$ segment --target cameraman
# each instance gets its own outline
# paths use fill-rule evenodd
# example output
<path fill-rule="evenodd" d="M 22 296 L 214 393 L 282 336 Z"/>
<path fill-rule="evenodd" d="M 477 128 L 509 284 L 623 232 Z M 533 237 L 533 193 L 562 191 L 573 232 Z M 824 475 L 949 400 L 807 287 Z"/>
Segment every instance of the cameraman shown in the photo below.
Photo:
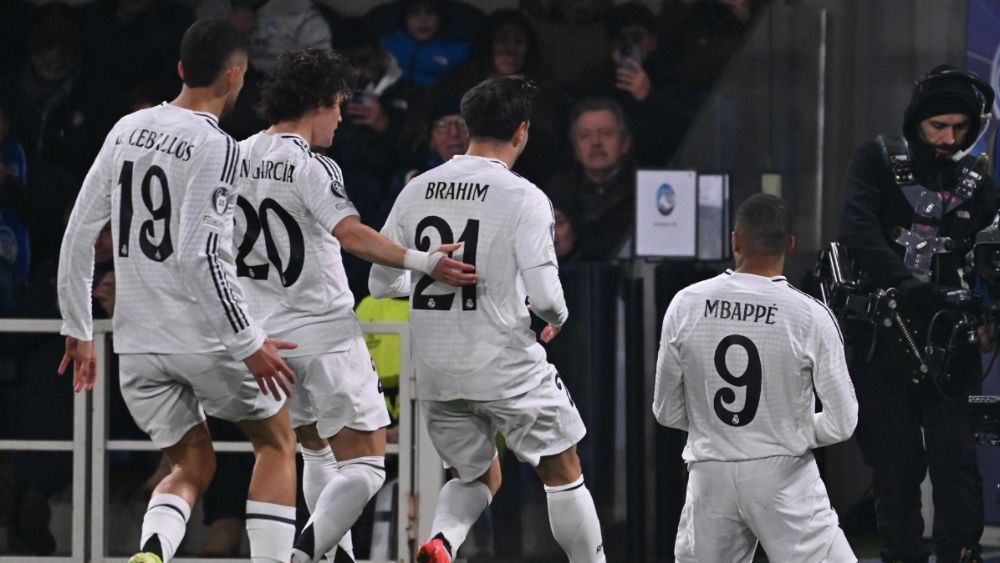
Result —
<path fill-rule="evenodd" d="M 990 224 L 997 211 L 997 185 L 986 172 L 985 162 L 966 154 L 987 126 L 995 93 L 985 81 L 971 73 L 941 64 L 916 81 L 910 103 L 904 114 L 903 139 L 882 136 L 857 148 L 850 165 L 844 191 L 846 202 L 839 221 L 838 238 L 873 289 L 898 288 L 902 306 L 922 342 L 932 316 L 947 305 L 945 295 L 964 286 L 960 270 L 977 232 Z M 912 383 L 913 376 L 881 330 L 874 337 L 870 326 L 848 338 L 850 367 L 860 405 L 858 440 L 866 463 L 871 467 L 883 561 L 926 562 L 929 556 L 922 543 L 921 482 L 929 468 L 934 498 L 933 544 L 939 562 L 981 562 L 979 540 L 983 530 L 982 484 L 976 461 L 976 446 L 969 419 L 967 396 L 980 385 L 982 367 L 978 348 L 966 341 L 954 344 L 946 372 L 951 375 L 947 393 L 927 377 Z"/>

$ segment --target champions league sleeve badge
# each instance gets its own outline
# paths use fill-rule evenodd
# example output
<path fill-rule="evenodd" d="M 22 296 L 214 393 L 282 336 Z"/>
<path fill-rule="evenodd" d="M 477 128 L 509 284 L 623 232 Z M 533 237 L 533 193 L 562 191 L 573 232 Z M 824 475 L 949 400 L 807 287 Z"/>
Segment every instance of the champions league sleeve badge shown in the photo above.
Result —
<path fill-rule="evenodd" d="M 218 187 L 212 194 L 211 202 L 214 210 L 218 215 L 224 215 L 230 207 L 231 200 L 229 194 L 229 190 L 224 187 Z"/>
<path fill-rule="evenodd" d="M 344 184 L 340 181 L 335 179 L 331 181 L 330 186 L 331 192 L 336 196 L 342 199 L 348 199 L 346 193 Z"/>

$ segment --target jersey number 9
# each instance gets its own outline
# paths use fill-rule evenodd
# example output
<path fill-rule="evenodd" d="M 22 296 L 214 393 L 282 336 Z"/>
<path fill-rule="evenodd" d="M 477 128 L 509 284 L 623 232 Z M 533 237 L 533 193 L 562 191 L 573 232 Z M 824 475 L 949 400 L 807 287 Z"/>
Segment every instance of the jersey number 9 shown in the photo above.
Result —
<path fill-rule="evenodd" d="M 713 405 L 715 413 L 725 424 L 735 427 L 745 426 L 754 419 L 759 405 L 762 383 L 762 368 L 759 353 L 754 343 L 748 338 L 742 335 L 733 334 L 722 339 L 715 351 L 714 360 L 716 369 L 721 378 L 731 385 L 738 387 L 747 387 L 743 409 L 737 412 L 730 411 L 723 406 L 731 404 L 736 400 L 736 393 L 730 388 L 723 388 L 716 392 Z M 727 352 L 733 345 L 743 347 L 747 355 L 747 364 L 745 372 L 739 376 L 734 376 L 730 371 L 726 361 Z"/>

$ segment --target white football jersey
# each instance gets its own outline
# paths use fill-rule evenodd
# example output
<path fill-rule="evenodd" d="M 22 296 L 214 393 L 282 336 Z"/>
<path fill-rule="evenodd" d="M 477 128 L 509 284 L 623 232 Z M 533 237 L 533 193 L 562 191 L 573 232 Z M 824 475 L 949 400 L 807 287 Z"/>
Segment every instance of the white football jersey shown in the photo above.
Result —
<path fill-rule="evenodd" d="M 120 353 L 201 353 L 228 350 L 236 360 L 245 358 L 262 346 L 264 333 L 248 316 L 240 286 L 236 282 L 232 256 L 233 184 L 239 159 L 237 142 L 220 129 L 215 115 L 193 111 L 164 103 L 123 117 L 110 132 L 81 189 L 63 239 L 58 276 L 59 301 L 64 321 L 62 333 L 82 339 L 92 339 L 90 298 L 95 238 L 109 219 L 115 245 L 116 303 L 114 316 L 115 350 Z"/>
<path fill-rule="evenodd" d="M 688 430 L 688 440 L 682 456 L 687 461 L 734 461 L 776 456 L 799 456 L 816 447 L 843 441 L 851 436 L 857 421 L 857 402 L 845 362 L 843 341 L 836 320 L 824 305 L 790 285 L 783 276 L 771 278 L 730 271 L 686 288 L 672 299 L 664 319 L 656 374 L 653 411 L 660 424 Z M 817 394 L 822 405 L 822 413 L 815 412 Z"/>
<path fill-rule="evenodd" d="M 461 155 L 411 180 L 396 201 L 382 233 L 404 247 L 431 252 L 443 243 L 463 242 L 463 246 L 453 257 L 476 266 L 477 283 L 457 289 L 435 281 L 430 276 L 414 273 L 411 297 L 411 320 L 418 394 L 424 400 L 492 400 L 516 396 L 537 387 L 549 368 L 544 351 L 531 328 L 521 271 L 545 264 L 557 264 L 553 244 L 553 210 L 548 198 L 532 183 L 510 171 L 503 162 L 482 157 Z"/>
<path fill-rule="evenodd" d="M 312 152 L 304 138 L 293 134 L 270 134 L 261 132 L 240 142 L 242 160 L 237 182 L 238 189 L 235 235 L 236 271 L 246 291 L 251 316 L 262 324 L 269 336 L 297 343 L 297 349 L 282 351 L 285 356 L 315 355 L 345 349 L 360 333 L 360 326 L 353 311 L 354 299 L 349 289 L 342 262 L 341 247 L 331 230 L 344 218 L 358 213 L 347 197 L 340 168 L 333 160 Z"/>

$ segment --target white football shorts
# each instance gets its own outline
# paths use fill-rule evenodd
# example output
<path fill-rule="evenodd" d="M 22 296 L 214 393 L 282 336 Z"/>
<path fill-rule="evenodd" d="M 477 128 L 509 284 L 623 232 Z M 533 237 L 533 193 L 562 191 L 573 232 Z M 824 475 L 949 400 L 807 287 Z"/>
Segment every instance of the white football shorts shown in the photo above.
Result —
<path fill-rule="evenodd" d="M 176 444 L 188 430 L 205 420 L 205 413 L 221 419 L 234 422 L 263 420 L 277 414 L 284 402 L 284 397 L 277 399 L 262 393 L 255 379 L 242 361 L 236 361 L 224 352 L 212 354 L 121 354 L 119 364 L 121 393 L 137 425 L 149 435 L 155 445 L 162 449 Z"/>
<path fill-rule="evenodd" d="M 561 453 L 580 441 L 586 433 L 586 429 L 567 389 L 553 367 L 538 387 L 518 396 L 492 401 L 453 400 L 449 401 L 420 401 L 431 441 L 447 467 L 455 468 L 463 482 L 474 482 L 489 469 L 493 458 L 497 455 L 495 437 L 498 432 L 504 436 L 507 447 L 522 461 L 537 467 L 541 458 Z"/>
<path fill-rule="evenodd" d="M 332 438 L 345 427 L 362 431 L 371 431 L 388 426 L 391 422 L 379 378 L 374 368 L 366 345 L 362 337 L 358 335 L 346 350 L 331 353 L 283 358 L 297 377 L 289 401 L 289 415 L 293 429 L 316 422 L 319 435 L 324 438 Z"/>
<path fill-rule="evenodd" d="M 735 563 L 752 561 L 758 538 L 770 561 L 786 563 L 852 563 L 858 561 L 838 524 L 838 516 L 831 506 L 812 453 L 799 457 L 779 456 L 743 461 L 703 461 L 689 464 L 689 477 L 686 496 L 675 544 L 675 560 L 681 563 Z"/>

